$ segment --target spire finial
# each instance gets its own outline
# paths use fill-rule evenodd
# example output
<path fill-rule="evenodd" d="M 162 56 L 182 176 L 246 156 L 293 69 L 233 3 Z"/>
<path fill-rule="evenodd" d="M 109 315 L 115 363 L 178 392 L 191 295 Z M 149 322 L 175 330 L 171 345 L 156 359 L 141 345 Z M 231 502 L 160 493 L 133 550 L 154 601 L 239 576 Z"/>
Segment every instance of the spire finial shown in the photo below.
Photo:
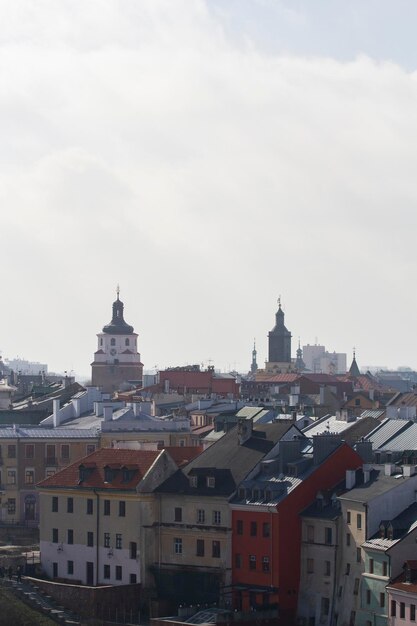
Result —
<path fill-rule="evenodd" d="M 354 345 L 353 350 L 353 358 L 355 361 L 356 357 L 356 348 Z"/>
<path fill-rule="evenodd" d="M 278 301 L 279 309 L 281 309 L 281 295 L 280 294 L 277 301 L 277 303 Z"/>
<path fill-rule="evenodd" d="M 120 288 L 119 284 L 117 284 L 116 292 L 117 294 L 117 300 L 119 300 Z"/>

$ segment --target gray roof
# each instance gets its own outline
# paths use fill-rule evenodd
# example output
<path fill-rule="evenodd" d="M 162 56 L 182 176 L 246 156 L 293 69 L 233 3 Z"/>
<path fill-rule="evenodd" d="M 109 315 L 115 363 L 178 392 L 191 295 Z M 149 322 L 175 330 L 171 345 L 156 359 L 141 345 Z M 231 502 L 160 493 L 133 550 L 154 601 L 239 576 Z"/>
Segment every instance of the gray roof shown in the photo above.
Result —
<path fill-rule="evenodd" d="M 0 438 L 51 438 L 57 439 L 60 438 L 76 438 L 80 439 L 91 438 L 97 438 L 98 436 L 97 430 L 93 429 L 84 429 L 62 428 L 56 429 L 40 427 L 36 428 L 31 427 L 27 428 L 19 426 L 15 428 L 11 426 L 9 427 L 0 427 Z"/>
<path fill-rule="evenodd" d="M 389 441 L 383 446 L 379 449 L 385 450 L 392 451 L 397 451 L 401 452 L 405 450 L 417 450 L 417 423 L 412 422 L 410 426 L 405 430 Z"/>
<path fill-rule="evenodd" d="M 367 409 L 369 410 L 365 410 L 361 413 L 360 418 L 371 417 L 375 417 L 373 418 L 379 419 L 386 413 L 385 409 Z"/>
<path fill-rule="evenodd" d="M 375 498 L 397 487 L 405 481 L 412 479 L 416 480 L 416 476 L 406 477 L 401 473 L 395 474 L 387 477 L 382 469 L 373 469 L 371 472 L 371 477 L 369 481 L 354 488 L 339 496 L 340 500 L 346 500 L 365 503 L 371 501 Z M 398 481 L 400 477 L 401 482 Z"/>
<path fill-rule="evenodd" d="M 412 423 L 410 420 L 387 419 L 385 420 L 366 436 L 366 440 L 371 441 L 373 445 L 373 451 L 382 448 L 388 441 L 394 437 L 401 431 L 408 429 Z"/>

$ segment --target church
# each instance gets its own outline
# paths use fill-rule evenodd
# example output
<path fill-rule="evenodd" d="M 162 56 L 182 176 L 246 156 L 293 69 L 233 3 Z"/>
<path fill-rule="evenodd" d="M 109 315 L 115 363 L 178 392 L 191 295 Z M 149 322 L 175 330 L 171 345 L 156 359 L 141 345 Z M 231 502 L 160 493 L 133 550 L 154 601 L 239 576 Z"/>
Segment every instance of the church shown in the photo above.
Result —
<path fill-rule="evenodd" d="M 265 364 L 265 371 L 268 373 L 284 373 L 293 371 L 291 356 L 291 340 L 292 336 L 290 331 L 285 327 L 284 320 L 284 313 L 281 307 L 281 302 L 279 297 L 278 302 L 278 310 L 275 317 L 275 325 L 268 335 L 268 360 Z"/>
<path fill-rule="evenodd" d="M 119 298 L 119 288 L 117 288 L 117 299 L 113 302 L 111 322 L 103 327 L 102 332 L 97 335 L 98 341 L 98 348 L 94 355 L 94 360 L 92 364 L 92 385 L 102 388 L 104 392 L 111 393 L 129 386 L 142 387 L 143 365 L 140 359 L 140 354 L 137 349 L 137 342 L 138 334 L 134 332 L 134 328 L 124 320 L 124 304 Z"/>

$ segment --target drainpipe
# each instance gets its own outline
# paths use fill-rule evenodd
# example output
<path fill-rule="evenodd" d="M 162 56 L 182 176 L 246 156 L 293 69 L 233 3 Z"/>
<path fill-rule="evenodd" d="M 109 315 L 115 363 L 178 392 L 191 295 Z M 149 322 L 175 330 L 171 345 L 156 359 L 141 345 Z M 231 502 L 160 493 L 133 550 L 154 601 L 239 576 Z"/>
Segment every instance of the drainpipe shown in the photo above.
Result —
<path fill-rule="evenodd" d="M 99 495 L 95 488 L 93 491 L 96 497 L 96 567 L 95 582 L 96 586 L 98 586 L 99 564 Z"/>

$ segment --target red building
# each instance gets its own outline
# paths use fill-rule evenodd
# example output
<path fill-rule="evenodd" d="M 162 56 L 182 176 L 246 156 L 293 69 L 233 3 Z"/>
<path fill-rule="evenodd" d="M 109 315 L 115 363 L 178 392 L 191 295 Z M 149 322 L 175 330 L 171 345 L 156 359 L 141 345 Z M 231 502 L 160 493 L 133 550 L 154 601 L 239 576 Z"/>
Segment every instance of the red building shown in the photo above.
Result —
<path fill-rule="evenodd" d="M 182 395 L 190 394 L 213 395 L 220 397 L 238 398 L 240 391 L 240 386 L 236 381 L 234 376 L 227 374 L 219 374 L 214 371 L 214 367 L 210 366 L 207 370 L 201 371 L 199 366 L 182 367 L 172 368 L 159 372 L 159 390 L 167 393 L 176 392 Z"/>
<path fill-rule="evenodd" d="M 299 514 L 314 501 L 318 491 L 331 488 L 343 480 L 347 469 L 355 469 L 363 465 L 360 456 L 350 447 L 334 436 L 314 437 L 313 453 L 303 454 L 301 449 L 304 444 L 302 440 L 280 441 L 278 456 L 261 462 L 258 473 L 240 484 L 236 497 L 232 500 L 232 583 L 235 608 L 244 611 L 278 608 L 279 623 L 286 626 L 295 624 L 300 574 L 301 521 Z"/>

